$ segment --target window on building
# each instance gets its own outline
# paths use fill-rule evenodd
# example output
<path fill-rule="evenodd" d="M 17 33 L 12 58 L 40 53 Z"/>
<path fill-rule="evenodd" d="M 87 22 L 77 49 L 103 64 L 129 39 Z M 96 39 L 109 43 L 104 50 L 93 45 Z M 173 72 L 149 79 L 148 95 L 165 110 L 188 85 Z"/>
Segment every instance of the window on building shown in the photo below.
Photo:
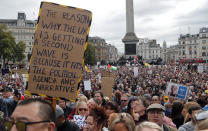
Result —
<path fill-rule="evenodd" d="M 206 50 L 206 46 L 202 46 L 202 50 Z"/>
<path fill-rule="evenodd" d="M 206 56 L 206 52 L 202 52 L 202 56 Z"/>
<path fill-rule="evenodd" d="M 185 55 L 185 51 L 183 51 L 183 55 Z"/>
<path fill-rule="evenodd" d="M 206 44 L 206 40 L 202 40 L 202 44 Z"/>
<path fill-rule="evenodd" d="M 196 49 L 194 52 L 195 56 L 197 53 Z"/>
<path fill-rule="evenodd" d="M 183 49 L 185 49 L 185 46 L 183 46 Z"/>
<path fill-rule="evenodd" d="M 206 38 L 206 34 L 202 34 L 202 38 Z"/>
<path fill-rule="evenodd" d="M 185 44 L 185 41 L 183 41 L 183 44 Z"/>
<path fill-rule="evenodd" d="M 189 54 L 192 55 L 192 50 L 191 51 L 190 49 Z"/>

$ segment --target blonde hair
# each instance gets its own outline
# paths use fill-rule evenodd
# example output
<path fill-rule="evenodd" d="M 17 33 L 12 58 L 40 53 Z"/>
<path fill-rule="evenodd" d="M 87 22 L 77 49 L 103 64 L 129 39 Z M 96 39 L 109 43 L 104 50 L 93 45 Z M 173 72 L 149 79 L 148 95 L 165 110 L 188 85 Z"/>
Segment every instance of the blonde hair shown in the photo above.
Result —
<path fill-rule="evenodd" d="M 200 106 L 201 107 L 198 103 L 194 102 L 189 102 L 187 103 L 186 103 L 184 107 L 185 109 L 184 123 L 185 124 L 189 118 L 189 114 L 188 111 L 189 107 L 194 106 Z"/>
<path fill-rule="evenodd" d="M 81 101 L 87 102 L 88 100 L 88 99 L 85 95 L 81 94 L 78 99 L 79 103 Z"/>
<path fill-rule="evenodd" d="M 135 129 L 135 124 L 133 119 L 130 114 L 126 113 L 113 113 L 113 117 L 109 123 L 109 124 L 108 126 L 110 131 L 114 131 L 113 130 L 116 124 L 121 123 L 123 123 L 126 127 L 128 130 L 129 131 L 134 131 Z"/>
<path fill-rule="evenodd" d="M 147 122 L 142 122 L 141 124 L 137 125 L 135 131 L 140 131 L 144 128 L 148 128 L 155 129 L 159 131 L 162 131 L 162 128 L 158 125 L 156 123 L 145 121 Z"/>
<path fill-rule="evenodd" d="M 76 108 L 75 115 L 79 115 L 78 111 L 80 106 L 80 105 L 85 104 L 86 104 L 87 109 L 88 108 L 87 103 L 84 101 L 78 101 L 77 106 L 76 104 Z"/>

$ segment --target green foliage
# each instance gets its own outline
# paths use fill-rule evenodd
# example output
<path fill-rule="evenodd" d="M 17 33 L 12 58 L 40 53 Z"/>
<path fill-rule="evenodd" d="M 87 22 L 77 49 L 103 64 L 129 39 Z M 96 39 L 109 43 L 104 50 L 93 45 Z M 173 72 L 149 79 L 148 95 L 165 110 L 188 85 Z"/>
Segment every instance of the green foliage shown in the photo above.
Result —
<path fill-rule="evenodd" d="M 0 24 L 0 58 L 3 58 L 3 62 L 5 66 L 6 60 L 8 61 L 13 60 L 13 62 L 18 61 L 20 61 L 24 59 L 25 57 L 24 53 L 26 48 L 26 44 L 22 41 L 21 41 L 17 43 L 15 42 L 15 38 L 13 36 L 11 31 L 8 31 L 8 29 L 6 25 L 2 24 Z"/>
<path fill-rule="evenodd" d="M 95 65 L 96 64 L 95 49 L 92 43 L 88 43 L 87 48 L 84 55 L 85 64 L 91 65 Z"/>
<path fill-rule="evenodd" d="M 1 24 L 0 27 L 0 58 L 4 58 L 3 59 L 5 63 L 6 58 L 7 60 L 11 60 L 12 58 L 12 57 L 14 50 L 13 50 L 16 43 L 15 42 L 15 38 L 13 36 L 11 31 L 8 31 L 7 26 L 3 24 Z"/>
<path fill-rule="evenodd" d="M 16 44 L 15 45 L 13 58 L 17 61 L 20 62 L 21 61 L 25 58 L 25 54 L 24 54 L 26 47 L 26 45 L 24 41 L 20 41 Z"/>

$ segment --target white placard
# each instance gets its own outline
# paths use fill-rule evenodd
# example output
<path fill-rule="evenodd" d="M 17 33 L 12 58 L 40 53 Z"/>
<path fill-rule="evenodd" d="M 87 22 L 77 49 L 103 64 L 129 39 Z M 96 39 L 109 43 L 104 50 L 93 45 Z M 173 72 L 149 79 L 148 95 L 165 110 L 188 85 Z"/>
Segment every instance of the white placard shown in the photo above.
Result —
<path fill-rule="evenodd" d="M 198 65 L 198 67 L 197 68 L 199 73 L 202 73 L 204 70 L 203 65 Z"/>
<path fill-rule="evenodd" d="M 80 128 L 81 129 L 86 126 L 85 119 L 87 118 L 80 115 L 74 115 L 73 117 L 74 123 L 78 125 Z"/>
<path fill-rule="evenodd" d="M 85 82 L 84 80 L 84 90 L 91 90 L 91 81 L 90 80 L 86 80 Z"/>
<path fill-rule="evenodd" d="M 134 67 L 134 76 L 137 77 L 138 75 L 138 67 Z"/>
<path fill-rule="evenodd" d="M 166 95 L 171 96 L 169 95 L 173 95 L 176 96 L 177 94 L 179 85 L 175 83 L 169 82 L 168 81 L 168 85 L 166 89 Z"/>
<path fill-rule="evenodd" d="M 152 74 L 152 70 L 148 70 L 147 72 L 148 74 Z"/>

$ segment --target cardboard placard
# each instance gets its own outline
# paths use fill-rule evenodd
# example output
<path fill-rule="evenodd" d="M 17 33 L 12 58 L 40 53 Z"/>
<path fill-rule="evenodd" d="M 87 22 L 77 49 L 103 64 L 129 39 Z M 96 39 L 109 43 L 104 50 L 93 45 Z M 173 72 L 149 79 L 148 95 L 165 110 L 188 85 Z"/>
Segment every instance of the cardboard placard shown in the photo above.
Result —
<path fill-rule="evenodd" d="M 77 89 L 78 83 L 80 79 L 83 66 L 83 61 L 84 51 L 88 35 L 91 22 L 92 16 L 91 12 L 86 10 L 56 4 L 47 2 L 42 2 L 40 7 L 38 23 L 35 33 L 33 50 L 30 64 L 29 81 L 27 89 L 30 93 L 39 94 L 44 94 L 48 96 L 55 97 L 60 97 L 72 100 L 76 99 Z"/>
<path fill-rule="evenodd" d="M 104 96 L 110 97 L 109 98 L 111 101 L 112 99 L 112 95 L 114 82 L 114 78 L 112 77 L 102 77 L 101 91 L 103 92 Z"/>

